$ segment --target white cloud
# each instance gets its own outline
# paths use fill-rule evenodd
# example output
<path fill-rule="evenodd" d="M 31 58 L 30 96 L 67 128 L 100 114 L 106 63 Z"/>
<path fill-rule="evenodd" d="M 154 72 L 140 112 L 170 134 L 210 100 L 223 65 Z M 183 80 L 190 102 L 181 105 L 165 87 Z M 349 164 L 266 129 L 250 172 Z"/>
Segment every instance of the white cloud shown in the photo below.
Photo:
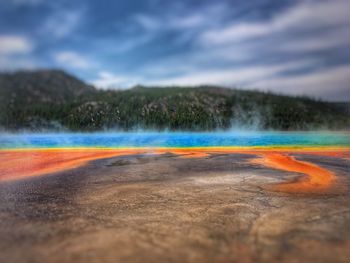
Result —
<path fill-rule="evenodd" d="M 281 75 L 284 71 L 297 70 L 303 67 L 309 67 L 313 65 L 314 61 L 310 60 L 304 60 L 302 61 L 261 66 L 252 66 L 244 68 L 228 68 L 221 70 L 211 70 L 192 72 L 175 77 L 163 78 L 140 78 L 129 75 L 117 75 L 107 72 L 100 72 L 98 79 L 91 82 L 98 87 L 107 88 L 124 88 L 131 87 L 139 83 L 147 85 L 172 86 L 175 85 L 192 86 L 203 85 L 218 85 L 232 87 L 237 87 L 247 89 L 257 89 L 293 95 L 305 95 L 323 98 L 327 100 L 342 101 L 349 101 L 350 99 L 348 80 L 350 73 L 350 65 L 339 66 L 331 69 L 327 68 L 302 75 Z M 164 73 L 171 72 L 172 69 L 164 69 Z M 152 71 L 152 67 L 148 70 Z"/>
<path fill-rule="evenodd" d="M 243 68 L 232 68 L 221 70 L 210 70 L 186 74 L 177 77 L 167 78 L 141 78 L 130 75 L 117 75 L 110 72 L 100 71 L 97 79 L 90 82 L 100 88 L 126 88 L 134 86 L 138 83 L 149 85 L 171 86 L 174 85 L 193 86 L 202 85 L 218 85 L 251 89 L 251 88 L 293 95 L 305 95 L 321 97 L 327 100 L 337 100 L 350 101 L 350 96 L 348 89 L 348 77 L 350 74 L 350 65 L 339 66 L 331 69 L 324 69 L 303 75 L 280 75 L 283 72 L 313 65 L 313 60 L 304 60 L 298 62 L 277 64 L 262 66 L 254 66 Z"/>
<path fill-rule="evenodd" d="M 114 52 L 120 53 L 129 51 L 138 48 L 143 45 L 153 40 L 157 35 L 160 31 L 177 30 L 183 30 L 188 29 L 195 28 L 201 25 L 206 18 L 201 15 L 192 15 L 180 17 L 174 16 L 165 15 L 160 17 L 159 16 L 151 16 L 144 14 L 138 14 L 133 17 L 131 23 L 135 23 L 142 27 L 145 31 L 141 33 L 139 32 L 136 34 L 127 38 L 129 39 L 122 38 L 117 46 L 114 45 L 110 50 Z M 186 39 L 187 35 L 182 32 L 182 36 L 185 36 L 185 38 L 179 37 L 179 41 Z"/>
<path fill-rule="evenodd" d="M 137 82 L 130 77 L 124 76 L 119 76 L 113 73 L 105 71 L 102 71 L 98 73 L 98 78 L 94 80 L 90 81 L 93 85 L 99 88 L 105 88 L 103 89 L 114 88 L 125 88 L 133 86 L 137 84 Z"/>
<path fill-rule="evenodd" d="M 188 66 L 192 65 L 192 70 L 181 74 L 177 77 L 161 79 L 157 82 L 152 81 L 151 84 L 169 85 L 174 84 L 185 85 L 189 84 L 194 85 L 205 84 L 232 85 L 250 88 L 268 89 L 289 94 L 301 94 L 312 95 L 334 100 L 350 100 L 348 91 L 349 87 L 347 83 L 350 75 L 349 66 L 333 66 L 332 61 L 332 53 L 318 53 L 314 51 L 332 50 L 339 52 L 346 52 L 344 48 L 350 45 L 350 17 L 348 13 L 350 2 L 342 0 L 335 0 L 331 1 L 304 1 L 297 4 L 267 21 L 251 22 L 231 22 L 225 26 L 207 28 L 199 36 L 197 40 L 197 50 L 179 58 L 175 58 L 168 64 L 161 64 L 169 68 L 185 59 Z M 303 71 L 306 69 L 319 68 L 324 65 L 324 69 L 311 73 Z M 266 61 L 285 61 L 285 63 L 272 65 Z M 283 75 L 285 71 L 300 72 L 293 75 Z M 262 66 L 256 66 L 254 61 L 260 62 Z M 206 69 L 213 64 L 213 70 Z M 288 59 L 296 62 L 287 63 Z M 214 66 L 223 65 L 221 69 Z M 302 54 L 305 59 L 300 59 Z M 297 55 L 292 57 L 291 53 Z M 300 60 L 305 60 L 305 64 Z"/>
<path fill-rule="evenodd" d="M 161 24 L 158 20 L 158 19 L 152 17 L 147 15 L 142 14 L 138 14 L 134 16 L 134 20 L 140 25 L 144 28 L 148 30 L 153 30 L 158 29 L 161 25 Z"/>
<path fill-rule="evenodd" d="M 201 14 L 194 14 L 192 15 L 191 15 L 183 17 L 176 17 L 172 19 L 171 24 L 173 27 L 178 28 L 192 28 L 197 27 L 202 25 L 207 22 L 207 17 L 206 17 Z"/>
<path fill-rule="evenodd" d="M 48 19 L 45 23 L 42 28 L 42 33 L 47 34 L 58 39 L 68 37 L 76 30 L 81 22 L 83 15 L 83 14 L 82 10 L 63 10 L 58 12 L 57 12 L 48 18 Z"/>
<path fill-rule="evenodd" d="M 286 70 L 291 70 L 300 68 L 301 67 L 313 65 L 313 61 L 307 60 L 295 62 L 284 63 L 269 65 L 257 66 L 241 67 L 237 68 L 237 67 L 213 70 L 204 70 L 195 72 L 191 72 L 177 77 L 154 80 L 146 81 L 147 84 L 164 85 L 203 85 L 208 84 L 213 85 L 236 86 L 249 86 L 256 81 L 263 79 L 267 79 Z"/>
<path fill-rule="evenodd" d="M 172 30 L 176 29 L 179 30 L 194 29 L 198 29 L 212 23 L 212 21 L 207 19 L 215 14 L 212 14 L 218 10 L 213 5 L 213 10 L 210 9 L 206 10 L 201 10 L 201 12 L 190 13 L 184 14 L 182 9 L 182 12 L 178 12 L 161 14 L 154 15 L 142 14 L 138 14 L 133 17 L 134 22 L 135 22 L 147 30 L 153 31 L 160 30 L 166 31 L 167 30 Z"/>
<path fill-rule="evenodd" d="M 34 47 L 33 43 L 28 39 L 22 36 L 8 35 L 0 35 L 0 70 L 5 70 L 26 69 L 30 69 L 34 68 L 36 64 L 32 56 L 32 51 Z"/>
<path fill-rule="evenodd" d="M 281 51 L 304 52 L 309 52 L 321 50 L 332 49 L 336 49 L 340 47 L 346 47 L 350 45 L 350 26 L 345 28 L 333 29 L 332 31 L 326 32 L 322 31 L 321 35 L 316 37 L 312 34 L 304 37 L 300 39 L 292 39 L 283 45 L 276 48 Z"/>
<path fill-rule="evenodd" d="M 33 44 L 27 39 L 23 37 L 19 36 L 12 36 L 0 35 L 0 55 L 6 55 L 23 54 L 27 54 L 31 52 L 33 48 Z"/>
<path fill-rule="evenodd" d="M 180 44 L 191 40 L 194 36 L 194 32 L 198 32 L 215 21 L 219 21 L 221 19 L 207 19 L 210 17 L 214 17 L 218 18 L 224 17 L 223 13 L 227 9 L 226 5 L 219 3 L 215 3 L 201 8 L 193 12 L 183 8 L 183 6 L 174 4 L 174 8 L 159 14 L 140 13 L 132 16 L 128 24 L 120 24 L 123 28 L 121 29 L 131 28 L 131 32 L 135 29 L 135 25 L 143 29 L 142 32 L 136 30 L 134 35 L 129 35 L 127 40 L 122 38 L 119 44 L 119 48 L 113 48 L 113 50 L 121 51 L 122 52 L 131 50 L 139 47 L 153 40 L 159 34 L 172 31 L 177 31 L 178 35 L 176 40 L 171 44 Z"/>
<path fill-rule="evenodd" d="M 117 45 L 114 44 L 114 42 L 110 43 L 104 43 L 104 47 L 108 47 L 110 52 L 111 51 L 117 53 L 121 53 L 129 51 L 141 46 L 147 43 L 151 40 L 153 36 L 149 34 L 140 34 L 142 35 L 138 36 L 125 40 L 121 40 L 119 44 Z"/>
<path fill-rule="evenodd" d="M 93 65 L 94 64 L 79 54 L 71 51 L 64 51 L 54 54 L 54 56 L 55 62 L 61 65 L 66 67 L 70 67 L 78 69 L 88 69 L 92 67 Z"/>
<path fill-rule="evenodd" d="M 254 82 L 254 87 L 288 94 L 316 96 L 321 97 L 327 100 L 349 101 L 350 99 L 349 87 L 350 65 L 343 65 L 332 68 L 328 68 L 303 75 L 291 76 L 277 76 L 273 78 L 260 80 Z"/>
<path fill-rule="evenodd" d="M 348 89 L 346 82 L 350 74 L 347 67 L 326 66 L 337 62 L 331 53 L 313 52 L 330 49 L 335 50 L 339 53 L 342 49 L 350 44 L 350 17 L 348 13 L 350 2 L 343 0 L 334 0 L 330 1 L 299 1 L 284 12 L 279 12 L 268 21 L 248 22 L 240 22 L 234 21 L 220 27 L 221 18 L 209 20 L 208 12 L 196 12 L 180 14 L 179 12 L 165 13 L 159 16 L 139 15 L 135 21 L 147 31 L 146 41 L 150 41 L 154 35 L 169 30 L 179 30 L 181 37 L 188 33 L 192 39 L 198 34 L 196 49 L 189 52 L 157 58 L 142 66 L 135 75 L 122 75 L 106 74 L 93 82 L 99 86 L 110 87 L 129 87 L 137 83 L 149 85 L 197 85 L 206 84 L 266 89 L 293 94 L 319 95 L 324 98 L 337 99 Z M 128 50 L 135 49 L 138 45 L 136 41 L 126 45 Z M 305 70 L 318 69 L 324 64 L 324 69 L 310 73 Z M 225 17 L 230 11 L 220 9 L 221 14 Z"/>
<path fill-rule="evenodd" d="M 236 23 L 228 26 L 224 28 L 217 30 L 210 30 L 202 34 L 200 41 L 206 45 L 232 44 L 231 43 L 245 40 L 246 38 L 253 37 L 262 36 L 269 32 L 269 28 L 263 25 L 259 24 L 248 24 L 246 23 L 237 25 Z"/>
<path fill-rule="evenodd" d="M 200 43 L 208 46 L 215 45 L 225 45 L 244 41 L 252 38 L 261 37 L 270 37 L 274 34 L 295 32 L 308 30 L 312 32 L 327 27 L 334 27 L 350 23 L 350 17 L 348 14 L 350 6 L 350 2 L 346 0 L 335 0 L 331 1 L 308 1 L 297 4 L 286 11 L 265 22 L 241 22 L 239 23 L 235 21 L 223 27 L 208 30 L 202 33 L 200 37 Z"/>

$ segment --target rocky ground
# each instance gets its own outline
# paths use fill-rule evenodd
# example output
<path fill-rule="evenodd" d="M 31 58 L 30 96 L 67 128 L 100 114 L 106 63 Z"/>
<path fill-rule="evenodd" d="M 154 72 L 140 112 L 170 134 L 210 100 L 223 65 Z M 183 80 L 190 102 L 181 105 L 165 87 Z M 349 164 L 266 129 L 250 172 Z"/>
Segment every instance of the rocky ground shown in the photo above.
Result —
<path fill-rule="evenodd" d="M 283 262 L 349 262 L 350 254 L 350 204 L 349 181 L 350 161 L 333 157 L 324 157 L 298 154 L 294 155 L 297 159 L 311 162 L 335 172 L 343 191 L 321 194 L 292 194 L 270 191 L 264 185 L 291 180 L 301 175 L 268 168 L 248 162 L 256 156 L 239 154 L 216 154 L 201 158 L 183 158 L 170 154 L 158 155 L 138 155 L 97 160 L 77 169 L 50 175 L 27 179 L 0 183 L 0 262 Z"/>

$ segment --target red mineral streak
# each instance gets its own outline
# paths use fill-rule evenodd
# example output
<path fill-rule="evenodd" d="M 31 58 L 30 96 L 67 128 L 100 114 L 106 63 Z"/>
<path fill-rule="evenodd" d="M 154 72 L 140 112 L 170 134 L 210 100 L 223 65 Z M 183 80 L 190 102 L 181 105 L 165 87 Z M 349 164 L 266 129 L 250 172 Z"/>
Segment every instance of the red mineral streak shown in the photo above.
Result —
<path fill-rule="evenodd" d="M 309 162 L 301 161 L 296 160 L 295 158 L 286 154 L 276 153 L 262 153 L 261 158 L 255 159 L 251 162 L 260 164 L 264 166 L 273 168 L 285 171 L 299 173 L 305 175 L 292 182 L 281 183 L 268 186 L 272 190 L 283 192 L 296 193 L 318 193 L 327 192 L 336 180 L 336 177 L 334 173 L 327 170 Z"/>
<path fill-rule="evenodd" d="M 38 176 L 62 171 L 79 167 L 90 161 L 105 158 L 123 155 L 136 154 L 140 152 L 135 150 L 130 151 L 126 150 L 86 149 L 81 149 L 77 150 L 71 149 L 67 150 L 55 149 L 53 150 L 18 150 L 0 151 L 0 180 L 6 180 L 24 178 L 34 176 Z"/>
<path fill-rule="evenodd" d="M 135 148 L 127 149 L 42 149 L 20 150 L 0 150 L 0 180 L 10 180 L 55 173 L 79 167 L 90 161 L 105 158 L 149 153 L 154 154 L 158 154 L 171 153 L 184 158 L 201 158 L 209 156 L 212 154 L 231 154 L 236 153 L 254 155 L 260 157 L 250 161 L 253 163 L 280 170 L 297 173 L 302 175 L 292 182 L 281 183 L 268 186 L 268 188 L 275 191 L 295 193 L 312 193 L 327 192 L 332 186 L 336 180 L 336 175 L 332 172 L 308 162 L 297 160 L 290 155 L 296 153 L 301 154 L 316 155 L 348 159 L 350 150 L 346 148 L 340 149 L 335 148 L 325 149 L 313 149 L 307 148 L 301 149 L 279 148 L 281 149 L 257 148 L 228 148 L 212 147 L 210 148 L 172 148 L 142 149 Z"/>

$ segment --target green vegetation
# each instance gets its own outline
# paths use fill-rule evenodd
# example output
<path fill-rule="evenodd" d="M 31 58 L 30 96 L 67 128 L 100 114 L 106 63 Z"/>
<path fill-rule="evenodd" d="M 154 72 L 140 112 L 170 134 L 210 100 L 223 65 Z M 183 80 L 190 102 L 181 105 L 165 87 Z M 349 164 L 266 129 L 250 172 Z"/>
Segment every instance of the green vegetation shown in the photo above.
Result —
<path fill-rule="evenodd" d="M 140 129 L 205 131 L 235 127 L 251 129 L 306 130 L 317 129 L 346 129 L 350 127 L 350 117 L 348 105 L 319 101 L 304 97 L 292 97 L 254 91 L 239 90 L 208 86 L 194 87 L 145 87 L 139 86 L 132 89 L 108 91 L 98 90 L 61 71 L 19 72 L 11 74 L 0 74 L 0 126 L 6 130 L 19 130 L 23 129 L 36 130 L 54 130 L 93 131 L 107 129 L 117 129 L 121 130 Z"/>

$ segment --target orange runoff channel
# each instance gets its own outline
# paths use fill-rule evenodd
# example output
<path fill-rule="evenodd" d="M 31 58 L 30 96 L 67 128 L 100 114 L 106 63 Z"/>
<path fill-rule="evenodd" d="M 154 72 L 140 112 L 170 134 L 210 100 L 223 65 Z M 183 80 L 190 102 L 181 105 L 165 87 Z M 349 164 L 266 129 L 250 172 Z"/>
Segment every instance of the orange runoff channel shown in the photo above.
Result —
<path fill-rule="evenodd" d="M 258 149 L 213 147 L 211 148 L 162 148 L 150 149 L 142 148 L 120 149 L 58 149 L 20 149 L 0 150 L 0 181 L 5 181 L 45 175 L 64 171 L 82 166 L 90 161 L 107 158 L 140 154 L 158 154 L 171 153 L 179 156 L 183 158 L 204 158 L 212 154 L 225 154 L 240 153 L 258 156 L 250 161 L 252 163 L 275 169 L 302 174 L 301 176 L 291 182 L 286 182 L 269 185 L 267 188 L 274 191 L 294 193 L 318 193 L 327 192 L 337 179 L 335 173 L 311 163 L 297 160 L 289 154 L 296 153 L 301 153 L 328 156 L 340 158 L 349 158 L 350 149 L 344 148 L 340 149 L 332 148 L 327 150 L 311 149 L 283 149 Z"/>

